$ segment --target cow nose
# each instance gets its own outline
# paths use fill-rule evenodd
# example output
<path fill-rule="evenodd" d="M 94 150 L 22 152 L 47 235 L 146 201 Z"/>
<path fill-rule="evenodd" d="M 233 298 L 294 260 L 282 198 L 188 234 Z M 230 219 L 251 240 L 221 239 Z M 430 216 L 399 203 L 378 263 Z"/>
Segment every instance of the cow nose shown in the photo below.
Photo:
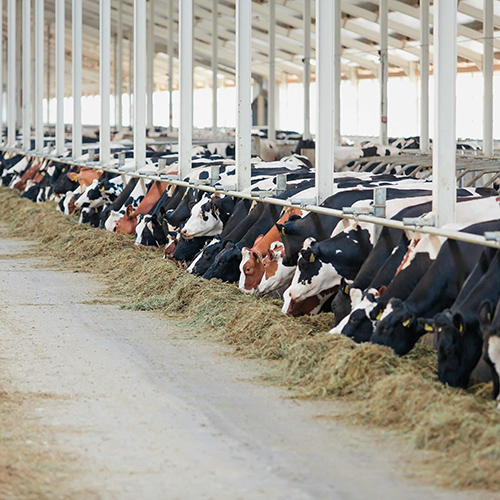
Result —
<path fill-rule="evenodd" d="M 187 236 L 188 234 L 187 230 L 186 229 L 182 229 L 181 231 L 181 235 L 183 236 Z"/>

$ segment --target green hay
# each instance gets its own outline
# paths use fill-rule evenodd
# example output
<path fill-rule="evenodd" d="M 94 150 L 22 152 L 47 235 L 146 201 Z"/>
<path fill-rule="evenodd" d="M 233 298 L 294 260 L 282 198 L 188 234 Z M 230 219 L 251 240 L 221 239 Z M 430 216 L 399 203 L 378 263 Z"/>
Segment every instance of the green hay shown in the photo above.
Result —
<path fill-rule="evenodd" d="M 160 250 L 136 248 L 130 236 L 119 235 L 78 225 L 75 217 L 68 217 L 56 212 L 53 203 L 38 205 L 21 199 L 12 191 L 2 188 L 0 192 L 0 219 L 9 224 L 9 234 L 37 239 L 39 253 L 63 261 L 66 268 L 76 271 L 88 271 L 100 276 L 108 286 L 108 293 L 121 299 L 127 309 L 156 311 L 189 327 L 213 336 L 231 346 L 241 356 L 272 360 L 278 360 L 278 383 L 294 388 L 298 397 L 307 398 L 334 397 L 350 401 L 348 411 L 337 417 L 350 423 L 369 424 L 397 431 L 405 436 L 414 447 L 434 452 L 425 456 L 424 469 L 431 473 L 440 485 L 500 491 L 500 416 L 490 398 L 491 384 L 479 384 L 466 391 L 449 388 L 438 382 L 436 372 L 436 354 L 430 347 L 418 346 L 406 357 L 398 357 L 390 349 L 369 344 L 357 345 L 348 338 L 327 333 L 332 323 L 332 314 L 324 314 L 314 317 L 288 318 L 281 313 L 279 302 L 274 299 L 260 298 L 241 293 L 236 287 L 213 280 L 209 282 L 189 274 L 173 263 L 162 259 Z"/>

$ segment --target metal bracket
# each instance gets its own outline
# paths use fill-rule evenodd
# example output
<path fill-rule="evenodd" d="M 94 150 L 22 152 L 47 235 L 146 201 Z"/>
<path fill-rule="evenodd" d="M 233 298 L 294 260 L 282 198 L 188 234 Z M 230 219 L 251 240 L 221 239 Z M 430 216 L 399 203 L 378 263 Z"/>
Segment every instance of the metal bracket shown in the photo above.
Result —
<path fill-rule="evenodd" d="M 211 186 L 215 186 L 220 180 L 220 165 L 211 165 L 210 169 L 211 169 L 210 177 L 209 181 Z"/>
<path fill-rule="evenodd" d="M 500 232 L 498 231 L 494 231 L 496 232 L 486 232 L 485 231 L 484 236 L 487 241 L 493 241 L 500 242 Z"/>
<path fill-rule="evenodd" d="M 414 217 L 416 218 L 403 218 L 402 220 L 403 224 L 407 226 L 420 227 L 430 226 L 433 227 L 435 226 L 435 219 L 433 218 L 426 218 L 426 219 L 418 217 Z"/>
<path fill-rule="evenodd" d="M 276 196 L 279 196 L 285 192 L 287 188 L 287 174 L 278 174 L 276 177 Z"/>
<path fill-rule="evenodd" d="M 373 215 L 374 213 L 374 208 L 372 207 L 343 207 L 342 210 L 343 214 L 348 215 L 355 215 L 353 216 L 362 215 Z"/>

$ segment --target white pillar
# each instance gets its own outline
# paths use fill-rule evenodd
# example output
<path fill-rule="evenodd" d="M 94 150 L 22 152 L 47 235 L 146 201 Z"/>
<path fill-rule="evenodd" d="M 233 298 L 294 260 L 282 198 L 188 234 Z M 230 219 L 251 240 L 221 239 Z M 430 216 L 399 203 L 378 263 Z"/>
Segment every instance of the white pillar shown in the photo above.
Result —
<path fill-rule="evenodd" d="M 43 79 L 44 63 L 44 0 L 36 0 L 35 7 L 35 148 L 37 152 L 42 152 L 44 145 L 43 122 L 43 113 L 44 83 Z"/>
<path fill-rule="evenodd" d="M 441 0 L 434 5 L 434 67 L 435 89 L 434 95 L 435 103 L 435 137 L 433 147 L 433 209 L 438 227 L 454 222 L 455 216 L 456 181 L 456 82 L 457 60 L 457 5 L 456 0 Z"/>
<path fill-rule="evenodd" d="M 51 64 L 50 60 L 51 52 L 51 25 L 50 22 L 47 26 L 47 45 L 46 68 L 46 78 L 47 100 L 47 109 L 46 122 L 48 126 L 50 119 L 50 110 L 51 88 Z"/>
<path fill-rule="evenodd" d="M 311 68 L 310 64 L 311 52 L 311 4 L 310 0 L 305 0 L 304 5 L 303 21 L 304 23 L 304 60 L 303 79 L 304 101 L 304 125 L 303 138 L 306 140 L 311 138 L 310 127 L 310 94 Z"/>
<path fill-rule="evenodd" d="M 494 48 L 493 44 L 494 40 L 494 11 L 493 0 L 484 0 L 484 5 L 483 34 L 484 38 L 483 47 L 483 75 L 484 79 L 483 102 L 483 152 L 485 156 L 493 156 L 493 92 Z"/>
<path fill-rule="evenodd" d="M 236 73 L 237 107 L 236 144 L 236 160 L 237 182 L 238 190 L 242 190 L 250 187 L 251 183 L 251 38 L 252 4 L 251 0 L 237 0 L 236 7 Z"/>
<path fill-rule="evenodd" d="M 212 15 L 212 132 L 215 138 L 217 134 L 218 108 L 218 98 L 217 93 L 218 81 L 217 77 L 218 61 L 218 0 L 213 0 Z"/>
<path fill-rule="evenodd" d="M 134 100 L 134 160 L 136 169 L 140 169 L 145 165 L 146 157 L 146 56 L 146 0 L 134 0 Z"/>
<path fill-rule="evenodd" d="M 276 13 L 275 0 L 269 0 L 269 75 L 268 84 L 269 82 L 268 91 L 268 139 L 274 141 L 276 138 L 276 73 L 275 69 L 276 39 L 275 33 L 276 21 Z"/>
<path fill-rule="evenodd" d="M 420 58 L 420 149 L 423 154 L 429 152 L 429 42 L 429 0 L 420 0 L 420 37 L 421 41 Z"/>
<path fill-rule="evenodd" d="M 16 0 L 8 0 L 8 72 L 8 86 L 7 97 L 8 101 L 7 106 L 7 119 L 8 133 L 7 144 L 10 146 L 14 146 L 16 139 L 16 135 L 15 131 L 16 127 L 16 98 L 17 94 L 16 83 L 16 6 Z"/>
<path fill-rule="evenodd" d="M 128 89 L 129 109 L 129 124 L 131 131 L 133 128 L 133 119 L 134 115 L 133 98 L 133 86 L 134 76 L 133 78 L 134 72 L 133 59 L 134 49 L 132 31 L 130 31 L 129 36 L 129 83 Z"/>
<path fill-rule="evenodd" d="M 0 144 L 3 144 L 3 94 L 4 96 L 3 87 L 3 78 L 4 74 L 3 69 L 4 62 L 3 45 L 3 34 L 0 38 Z M 0 18 L 3 19 L 3 0 L 0 0 Z"/>
<path fill-rule="evenodd" d="M 388 82 L 388 7 L 387 0 L 379 0 L 379 14 L 380 36 L 380 65 L 379 70 L 380 92 L 380 117 L 380 144 L 388 144 L 387 122 L 388 106 L 387 98 L 388 98 L 387 88 Z"/>
<path fill-rule="evenodd" d="M 149 0 L 148 5 L 148 18 L 147 41 L 147 82 L 146 86 L 147 92 L 147 128 L 150 129 L 153 127 L 153 94 L 154 72 L 154 55 L 155 51 L 154 38 L 154 0 Z"/>
<path fill-rule="evenodd" d="M 334 78 L 334 37 L 335 19 L 334 21 L 335 4 L 338 0 L 332 0 L 328 2 L 316 1 L 316 71 L 317 93 L 317 121 L 316 144 L 316 195 L 318 204 L 322 203 L 333 191 L 334 155 L 335 130 L 334 123 L 334 100 L 333 96 Z"/>
<path fill-rule="evenodd" d="M 72 60 L 73 80 L 73 116 L 72 139 L 72 152 L 73 158 L 77 158 L 82 155 L 82 133 L 81 110 L 82 84 L 82 0 L 73 0 L 73 18 L 72 22 L 73 26 L 73 38 L 72 42 L 73 46 Z"/>
<path fill-rule="evenodd" d="M 110 54 L 111 40 L 111 31 L 110 33 L 111 17 L 110 0 L 100 0 L 100 86 L 101 108 L 99 136 L 100 151 L 99 158 L 102 165 L 108 164 L 110 160 L 110 97 L 111 93 L 110 86 L 111 60 Z"/>
<path fill-rule="evenodd" d="M 193 0 L 180 0 L 179 22 L 180 40 L 179 46 L 180 80 L 179 84 L 180 92 L 180 117 L 179 140 L 179 175 L 182 180 L 190 173 L 191 167 L 192 133 L 193 111 L 193 4 Z"/>
<path fill-rule="evenodd" d="M 22 97 L 23 119 L 23 147 L 25 151 L 29 151 L 31 142 L 31 0 L 23 0 L 22 5 L 22 59 L 23 73 L 22 78 L 23 92 Z"/>
<path fill-rule="evenodd" d="M 123 128 L 123 108 L 122 104 L 123 88 L 123 30 L 122 26 L 123 18 L 123 13 L 122 0 L 118 0 L 118 10 L 117 33 L 117 61 L 116 74 L 117 72 L 116 91 L 117 98 L 116 105 L 116 118 L 117 116 L 116 130 L 119 131 Z"/>
<path fill-rule="evenodd" d="M 341 1 L 336 1 L 334 5 L 334 55 L 334 134 L 333 140 L 336 147 L 341 145 L 341 95 L 340 91 L 341 87 L 341 10 Z"/>
<path fill-rule="evenodd" d="M 65 81 L 65 0 L 56 0 L 56 21 L 55 25 L 56 37 L 55 49 L 56 55 L 55 59 L 56 65 L 56 104 L 57 108 L 55 129 L 56 131 L 56 155 L 62 155 L 65 147 L 64 107 Z"/>
<path fill-rule="evenodd" d="M 174 46 L 173 28 L 174 24 L 173 22 L 174 10 L 174 0 L 169 0 L 169 8 L 168 31 L 168 69 L 169 75 L 168 79 L 169 105 L 169 131 L 172 132 L 173 128 L 173 68 Z"/>

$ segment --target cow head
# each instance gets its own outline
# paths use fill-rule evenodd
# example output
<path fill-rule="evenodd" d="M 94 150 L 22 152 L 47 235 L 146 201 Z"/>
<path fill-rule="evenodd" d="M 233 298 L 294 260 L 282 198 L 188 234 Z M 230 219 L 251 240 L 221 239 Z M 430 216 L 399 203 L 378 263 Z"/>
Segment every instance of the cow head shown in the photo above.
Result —
<path fill-rule="evenodd" d="M 381 313 L 383 306 L 377 303 L 378 293 L 376 289 L 371 288 L 364 292 L 360 302 L 353 306 L 353 310 L 341 320 L 330 332 L 334 334 L 342 334 L 347 336 L 358 342 L 365 342 L 369 341 L 374 331 L 376 322 Z"/>
<path fill-rule="evenodd" d="M 480 359 L 482 350 L 482 338 L 475 328 L 468 328 L 462 315 L 458 312 L 453 313 L 448 308 L 444 311 L 436 315 L 432 323 L 429 322 L 429 329 L 432 328 L 436 335 L 436 340 L 438 355 L 438 377 L 440 381 L 454 387 L 467 387 L 469 381 L 470 375 Z"/>
<path fill-rule="evenodd" d="M 167 238 L 162 225 L 154 214 L 152 215 L 138 215 L 138 222 L 136 228 L 136 238 L 135 245 L 154 246 L 162 246 L 166 244 Z"/>
<path fill-rule="evenodd" d="M 214 238 L 208 243 L 205 246 L 193 260 L 188 268 L 188 272 L 195 275 L 203 276 L 205 273 L 213 263 L 217 254 L 221 251 L 223 245 L 222 241 L 218 238 Z"/>
<path fill-rule="evenodd" d="M 241 254 L 239 288 L 243 291 L 251 293 L 255 293 L 264 273 L 264 268 L 262 264 L 262 255 L 253 249 L 244 247 L 241 252 Z M 263 239 L 263 235 L 261 235 L 255 240 L 254 247 Z"/>
<path fill-rule="evenodd" d="M 497 307 L 493 317 L 493 308 L 490 302 L 487 300 L 481 304 L 478 315 L 481 330 L 483 339 L 483 356 L 485 360 L 490 367 L 492 375 L 493 383 L 492 399 L 496 399 L 500 401 L 500 307 Z M 500 410 L 500 402 L 498 407 Z"/>
<path fill-rule="evenodd" d="M 223 228 L 223 223 L 220 216 L 220 211 L 218 205 L 211 200 L 205 197 L 194 205 L 191 210 L 191 214 L 189 218 L 186 222 L 181 232 L 183 238 L 188 239 L 198 236 L 215 236 L 221 233 Z"/>
<path fill-rule="evenodd" d="M 283 242 L 276 241 L 271 244 L 267 254 L 262 258 L 263 276 L 257 288 L 257 293 L 264 295 L 283 287 L 288 286 L 292 280 L 295 270 L 295 266 L 290 267 L 283 265 L 283 258 L 285 252 Z"/>
<path fill-rule="evenodd" d="M 370 340 L 373 343 L 390 347 L 399 355 L 404 355 L 410 351 L 421 336 L 425 334 L 425 330 L 419 323 L 413 312 L 400 299 L 392 298 L 382 314 L 378 323 Z"/>
<path fill-rule="evenodd" d="M 137 223 L 137 216 L 133 214 L 134 210 L 132 205 L 128 205 L 126 209 L 125 213 L 121 219 L 116 223 L 116 233 L 134 234 Z"/>
<path fill-rule="evenodd" d="M 228 282 L 237 282 L 239 279 L 239 266 L 241 259 L 241 251 L 239 247 L 232 242 L 228 242 L 220 253 L 216 257 L 212 265 L 203 276 L 204 278 L 209 279 L 216 278 Z"/>
<path fill-rule="evenodd" d="M 204 237 L 197 237 L 186 240 L 181 236 L 172 254 L 172 258 L 176 261 L 186 263 L 191 261 L 205 244 L 208 238 Z"/>

